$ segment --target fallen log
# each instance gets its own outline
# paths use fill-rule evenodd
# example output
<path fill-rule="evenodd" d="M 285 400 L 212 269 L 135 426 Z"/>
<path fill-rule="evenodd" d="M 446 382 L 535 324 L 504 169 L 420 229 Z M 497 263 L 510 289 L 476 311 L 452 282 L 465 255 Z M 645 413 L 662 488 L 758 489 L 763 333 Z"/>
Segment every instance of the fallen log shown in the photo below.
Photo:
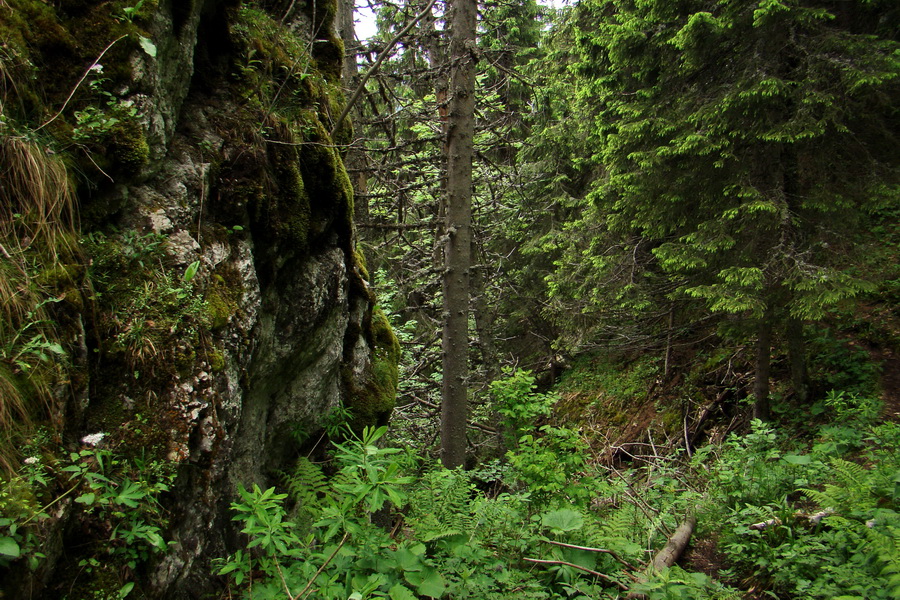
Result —
<path fill-rule="evenodd" d="M 669 539 L 666 545 L 655 557 L 652 563 L 652 567 L 656 570 L 661 570 L 672 566 L 677 560 L 683 552 L 689 541 L 697 522 L 695 516 L 689 516 L 685 520 L 676 530 Z"/>
<path fill-rule="evenodd" d="M 812 525 L 817 525 L 826 517 L 836 513 L 833 508 L 827 508 L 827 509 L 811 514 L 800 511 L 793 514 L 794 518 L 807 521 Z M 748 529 L 761 531 L 767 528 L 782 524 L 782 520 L 777 517 L 749 525 Z"/>
<path fill-rule="evenodd" d="M 665 547 L 658 552 L 651 563 L 651 571 L 658 571 L 673 566 L 685 549 L 689 541 L 697 522 L 696 517 L 689 515 L 670 537 Z M 625 597 L 629 600 L 645 598 L 644 594 L 637 592 L 631 592 Z"/>

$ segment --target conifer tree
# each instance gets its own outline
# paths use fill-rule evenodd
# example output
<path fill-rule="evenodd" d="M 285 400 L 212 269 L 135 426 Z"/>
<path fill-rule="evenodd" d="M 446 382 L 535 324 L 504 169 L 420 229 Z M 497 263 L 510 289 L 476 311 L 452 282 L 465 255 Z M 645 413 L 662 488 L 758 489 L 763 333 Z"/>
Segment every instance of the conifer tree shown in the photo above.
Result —
<path fill-rule="evenodd" d="M 447 211 L 444 256 L 444 292 L 442 354 L 443 368 L 443 389 L 441 407 L 441 457 L 443 465 L 448 468 L 460 467 L 465 463 L 468 392 L 468 362 L 469 272 L 471 265 L 471 213 L 475 94 L 475 45 L 477 6 L 476 0 L 452 0 L 449 5 L 451 11 L 450 78 L 448 104 L 447 171 Z"/>
<path fill-rule="evenodd" d="M 897 203 L 900 47 L 897 42 L 898 14 L 892 2 L 882 0 L 841 2 L 785 0 L 690 0 L 680 1 L 587 0 L 581 4 L 577 29 L 579 101 L 594 114 L 592 135 L 599 143 L 593 159 L 604 171 L 589 197 L 597 208 L 594 238 L 597 248 L 618 248 L 605 265 L 616 267 L 627 256 L 643 256 L 642 271 L 662 275 L 675 286 L 674 297 L 702 299 L 712 311 L 737 315 L 757 329 L 756 397 L 757 416 L 766 417 L 770 341 L 789 319 L 819 320 L 828 308 L 865 290 L 868 284 L 852 273 L 853 230 L 864 226 L 868 212 L 886 203 Z"/>

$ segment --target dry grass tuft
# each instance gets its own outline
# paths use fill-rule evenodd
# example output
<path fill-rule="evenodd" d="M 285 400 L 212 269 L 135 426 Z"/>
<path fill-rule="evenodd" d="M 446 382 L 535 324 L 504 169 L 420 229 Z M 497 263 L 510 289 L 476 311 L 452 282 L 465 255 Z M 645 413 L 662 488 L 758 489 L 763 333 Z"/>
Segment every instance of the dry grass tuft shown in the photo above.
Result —
<path fill-rule="evenodd" d="M 16 461 L 16 441 L 29 432 L 36 417 L 45 420 L 52 412 L 54 403 L 53 387 L 61 374 L 55 355 L 59 354 L 58 335 L 45 309 L 46 304 L 57 301 L 55 297 L 34 280 L 40 273 L 57 268 L 62 261 L 76 257 L 74 196 L 65 166 L 60 158 L 35 142 L 16 136 L 0 135 L 0 469 L 10 470 Z"/>
<path fill-rule="evenodd" d="M 67 237 L 59 234 L 74 231 L 74 197 L 65 166 L 61 160 L 44 147 L 20 137 L 6 136 L 0 139 L 0 232 L 0 239 L 14 243 L 15 247 L 11 249 L 4 246 L 0 251 L 7 259 L 12 259 L 11 254 L 25 252 L 33 244 L 39 244 L 43 252 L 50 252 L 49 258 L 55 263 L 60 250 L 75 250 L 64 241 Z"/>

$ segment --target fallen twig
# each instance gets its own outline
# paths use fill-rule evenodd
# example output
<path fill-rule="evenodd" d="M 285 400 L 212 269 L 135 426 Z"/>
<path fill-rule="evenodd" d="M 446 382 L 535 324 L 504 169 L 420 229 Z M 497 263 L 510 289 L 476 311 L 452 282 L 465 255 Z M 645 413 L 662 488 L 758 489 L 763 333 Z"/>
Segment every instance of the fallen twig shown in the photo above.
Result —
<path fill-rule="evenodd" d="M 638 570 L 635 566 L 622 558 L 614 551 L 606 549 L 582 546 L 564 543 L 551 540 L 542 540 L 545 542 L 554 545 L 567 548 L 592 552 L 603 553 L 608 554 L 616 560 L 628 568 L 634 570 Z M 642 566 L 646 566 L 646 563 L 639 561 Z"/>
<path fill-rule="evenodd" d="M 623 591 L 627 591 L 628 587 L 624 584 L 603 573 L 586 568 L 569 562 L 563 561 L 527 558 L 524 558 L 524 560 L 531 563 L 560 565 L 568 566 L 595 576 L 616 585 Z"/>

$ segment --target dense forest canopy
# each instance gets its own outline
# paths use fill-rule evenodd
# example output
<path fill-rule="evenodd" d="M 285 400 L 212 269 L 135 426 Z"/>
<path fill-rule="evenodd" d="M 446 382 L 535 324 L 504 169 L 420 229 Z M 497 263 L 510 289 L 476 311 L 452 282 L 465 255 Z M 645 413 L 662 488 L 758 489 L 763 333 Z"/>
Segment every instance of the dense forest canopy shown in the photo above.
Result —
<path fill-rule="evenodd" d="M 355 34 L 353 0 L 0 0 L 0 598 L 146 598 L 415 599 L 777 598 L 862 600 L 900 598 L 900 9 L 895 0 L 582 0 L 565 3 L 501 0 L 356 0 L 375 18 L 375 34 Z"/>

